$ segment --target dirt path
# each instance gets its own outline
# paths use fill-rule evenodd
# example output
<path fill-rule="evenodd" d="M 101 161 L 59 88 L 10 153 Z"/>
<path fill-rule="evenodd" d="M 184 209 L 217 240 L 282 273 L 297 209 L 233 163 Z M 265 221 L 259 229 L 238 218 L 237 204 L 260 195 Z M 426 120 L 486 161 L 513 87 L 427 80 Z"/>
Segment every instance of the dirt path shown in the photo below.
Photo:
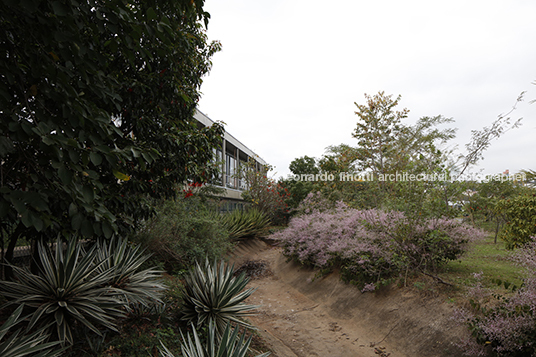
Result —
<path fill-rule="evenodd" d="M 261 260 L 269 264 L 270 270 L 265 276 L 251 280 L 250 286 L 257 289 L 247 302 L 251 304 L 261 305 L 258 315 L 250 318 L 251 322 L 258 327 L 262 336 L 271 346 L 275 354 L 280 357 L 299 357 L 322 356 L 344 357 L 353 356 L 359 357 L 380 356 L 390 356 L 390 347 L 383 342 L 372 345 L 376 341 L 380 341 L 382 337 L 373 336 L 368 329 L 358 326 L 343 316 L 336 316 L 324 306 L 323 301 L 315 301 L 303 294 L 279 276 L 277 266 L 283 259 L 279 248 L 271 247 L 260 241 L 252 241 L 238 248 L 233 259 L 237 267 L 246 260 Z"/>

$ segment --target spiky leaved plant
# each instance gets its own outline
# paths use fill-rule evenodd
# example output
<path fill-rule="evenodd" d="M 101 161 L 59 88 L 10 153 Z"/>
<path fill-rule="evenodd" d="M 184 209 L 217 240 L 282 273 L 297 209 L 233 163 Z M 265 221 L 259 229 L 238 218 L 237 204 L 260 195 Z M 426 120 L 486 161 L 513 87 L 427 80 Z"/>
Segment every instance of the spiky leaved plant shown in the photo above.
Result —
<path fill-rule="evenodd" d="M 162 271 L 152 268 L 140 270 L 141 266 L 150 258 L 150 254 L 145 254 L 143 249 L 139 246 L 132 246 L 128 241 L 115 238 L 107 242 L 98 242 L 95 252 L 98 264 L 97 273 L 103 273 L 110 269 L 112 278 L 107 282 L 114 290 L 118 297 L 122 300 L 130 307 L 135 307 L 141 305 L 151 308 L 155 304 L 164 304 L 161 300 L 162 292 L 166 289 L 162 283 Z"/>
<path fill-rule="evenodd" d="M 60 341 L 46 342 L 50 336 L 45 332 L 46 328 L 42 328 L 29 334 L 22 334 L 22 329 L 12 332 L 6 340 L 0 343 L 0 356 L 5 357 L 21 357 L 31 355 L 34 357 L 60 357 L 64 351 L 64 348 L 60 349 L 56 348 Z M 0 341 L 2 341 L 10 329 L 25 319 L 20 317 L 25 305 L 20 305 L 4 323 L 0 328 Z"/>
<path fill-rule="evenodd" d="M 233 267 L 229 267 L 222 261 L 211 264 L 207 257 L 203 266 L 197 262 L 185 277 L 183 315 L 182 319 L 198 327 L 209 324 L 214 324 L 218 334 L 222 333 L 229 321 L 252 329 L 253 327 L 239 318 L 250 315 L 258 306 L 245 304 L 244 300 L 251 295 L 254 289 L 245 289 L 249 281 L 244 272 L 235 278 Z"/>
<path fill-rule="evenodd" d="M 251 208 L 246 211 L 236 210 L 231 213 L 222 215 L 220 219 L 223 225 L 229 233 L 230 238 L 234 240 L 242 239 L 249 236 L 253 236 L 262 232 L 270 223 L 270 219 L 266 214 L 255 208 Z"/>
<path fill-rule="evenodd" d="M 252 339 L 251 335 L 246 341 L 244 333 L 240 335 L 238 326 L 231 330 L 230 322 L 227 324 L 220 340 L 216 337 L 216 326 L 210 321 L 208 331 L 208 338 L 204 346 L 201 342 L 195 328 L 193 330 L 193 340 L 189 332 L 186 339 L 181 331 L 182 340 L 181 345 L 181 349 L 183 357 L 245 357 L 248 351 Z M 161 342 L 162 346 L 159 353 L 164 357 L 176 357 Z M 256 356 L 257 357 L 266 357 L 270 355 L 270 351 Z"/>
<path fill-rule="evenodd" d="M 38 254 L 40 262 L 38 275 L 31 273 L 28 269 L 13 266 L 16 281 L 0 281 L 3 295 L 11 299 L 7 304 L 25 304 L 32 312 L 28 328 L 50 325 L 49 332 L 56 332 L 58 339 L 63 343 L 73 344 L 72 331 L 74 323 L 79 323 L 86 326 L 97 334 L 102 334 L 96 326 L 101 326 L 109 329 L 116 330 L 114 320 L 125 315 L 121 309 L 122 305 L 110 290 L 108 283 L 113 277 L 113 269 L 98 271 L 100 265 L 95 262 L 95 245 L 86 254 L 81 244 L 77 240 L 73 240 L 68 243 L 66 249 L 62 249 L 62 242 L 58 239 L 54 253 L 43 243 L 38 243 Z"/>

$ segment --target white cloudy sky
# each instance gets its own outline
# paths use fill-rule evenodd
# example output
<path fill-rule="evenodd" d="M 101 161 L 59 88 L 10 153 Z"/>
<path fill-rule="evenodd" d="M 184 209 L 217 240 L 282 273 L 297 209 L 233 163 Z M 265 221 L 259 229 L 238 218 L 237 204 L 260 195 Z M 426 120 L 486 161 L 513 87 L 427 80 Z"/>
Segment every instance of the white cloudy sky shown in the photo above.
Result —
<path fill-rule="evenodd" d="M 536 95 L 536 0 L 457 0 L 443 1 L 421 0 L 335 0 L 331 1 L 305 0 L 206 0 L 205 10 L 211 13 L 208 34 L 210 40 L 220 40 L 224 49 L 213 57 L 213 70 L 204 81 L 199 109 L 212 119 L 226 123 L 226 129 L 275 168 L 275 177 L 288 175 L 288 164 L 295 158 L 306 155 L 320 158 L 328 145 L 356 144 L 351 135 L 357 119 L 354 102 L 364 103 L 364 93 L 374 94 L 379 91 L 402 96 L 401 106 L 410 109 L 408 124 L 423 116 L 441 115 L 454 118 L 458 132 L 456 142 L 461 150 L 469 140 L 471 131 L 488 125 L 501 114 L 510 111 L 521 91 L 527 91 L 525 100 L 512 115 L 513 119 L 523 117 L 523 127 L 508 132 L 492 144 L 478 168 L 486 173 L 497 173 L 509 168 L 512 173 L 526 168 L 536 169 L 536 104 L 528 104 Z"/>

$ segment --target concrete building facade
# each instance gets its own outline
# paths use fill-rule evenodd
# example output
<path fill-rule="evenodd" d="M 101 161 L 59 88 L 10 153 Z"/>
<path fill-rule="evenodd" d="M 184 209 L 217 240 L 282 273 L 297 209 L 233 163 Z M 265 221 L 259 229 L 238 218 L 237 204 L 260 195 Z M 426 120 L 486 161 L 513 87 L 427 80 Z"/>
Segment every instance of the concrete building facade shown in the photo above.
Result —
<path fill-rule="evenodd" d="M 238 205 L 242 204 L 243 200 L 241 196 L 242 192 L 247 188 L 245 183 L 237 175 L 241 167 L 251 160 L 255 160 L 256 169 L 260 171 L 265 169 L 267 165 L 266 162 L 241 142 L 229 133 L 226 130 L 220 147 L 214 150 L 215 161 L 221 165 L 221 176 L 213 179 L 213 185 L 223 188 L 226 191 L 222 197 L 229 201 L 230 206 L 230 210 L 234 209 Z M 198 110 L 193 117 L 204 126 L 210 126 L 215 123 L 206 115 Z"/>

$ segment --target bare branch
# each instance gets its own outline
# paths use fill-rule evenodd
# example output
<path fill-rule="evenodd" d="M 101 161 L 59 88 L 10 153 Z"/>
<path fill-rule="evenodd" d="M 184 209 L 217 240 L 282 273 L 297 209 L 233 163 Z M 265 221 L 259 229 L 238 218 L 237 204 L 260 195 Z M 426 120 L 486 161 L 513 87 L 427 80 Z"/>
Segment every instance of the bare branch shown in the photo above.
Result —
<path fill-rule="evenodd" d="M 523 101 L 525 90 L 518 97 L 515 104 L 508 113 L 499 115 L 498 117 L 489 127 L 485 127 L 480 130 L 473 130 L 471 141 L 465 145 L 467 152 L 459 157 L 462 161 L 460 173 L 458 175 L 459 178 L 471 165 L 474 165 L 483 158 L 483 153 L 490 147 L 492 140 L 497 139 L 502 135 L 510 130 L 520 126 L 522 118 L 517 119 L 512 125 L 509 115 L 516 109 L 519 102 Z"/>

